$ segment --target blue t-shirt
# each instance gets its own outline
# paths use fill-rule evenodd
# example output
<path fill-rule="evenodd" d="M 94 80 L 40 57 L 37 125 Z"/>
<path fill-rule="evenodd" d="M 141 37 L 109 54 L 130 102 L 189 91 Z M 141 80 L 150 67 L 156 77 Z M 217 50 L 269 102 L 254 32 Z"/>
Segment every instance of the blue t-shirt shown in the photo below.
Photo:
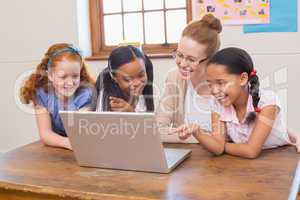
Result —
<path fill-rule="evenodd" d="M 65 110 L 64 105 L 61 104 L 53 90 L 49 90 L 47 94 L 43 88 L 39 88 L 36 95 L 38 104 L 46 108 L 49 113 L 50 113 L 52 126 L 52 130 L 62 136 L 67 136 L 61 119 L 59 113 L 60 110 L 76 111 L 83 107 L 88 106 L 92 103 L 92 89 L 90 88 L 84 87 L 86 88 L 80 88 L 75 92 L 74 97 L 70 100 L 68 105 Z"/>

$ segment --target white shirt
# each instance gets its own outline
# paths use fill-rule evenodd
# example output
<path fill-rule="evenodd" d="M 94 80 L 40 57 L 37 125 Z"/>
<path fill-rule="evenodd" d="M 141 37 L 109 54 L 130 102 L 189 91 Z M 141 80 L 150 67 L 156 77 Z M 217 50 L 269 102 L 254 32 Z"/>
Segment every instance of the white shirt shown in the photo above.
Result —
<path fill-rule="evenodd" d="M 187 90 L 185 98 L 185 109 L 184 107 L 185 113 L 184 122 L 187 124 L 198 124 L 201 128 L 202 129 L 209 131 L 211 131 L 211 103 L 213 99 L 213 96 L 209 95 L 198 95 L 192 84 L 190 80 L 189 80 L 187 84 Z M 187 140 L 191 140 L 195 142 L 199 142 L 193 137 L 191 137 Z"/>

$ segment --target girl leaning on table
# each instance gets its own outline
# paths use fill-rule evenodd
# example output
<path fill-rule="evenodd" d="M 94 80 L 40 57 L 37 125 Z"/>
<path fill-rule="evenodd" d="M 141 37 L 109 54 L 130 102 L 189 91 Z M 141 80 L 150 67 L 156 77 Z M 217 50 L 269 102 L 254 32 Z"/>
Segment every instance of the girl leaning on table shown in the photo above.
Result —
<path fill-rule="evenodd" d="M 28 104 L 32 103 L 34 107 L 38 130 L 42 142 L 46 145 L 64 148 L 68 149 L 72 149 L 61 120 L 59 113 L 60 110 L 67 110 L 71 111 L 82 110 L 89 110 L 91 105 L 93 93 L 94 81 L 88 70 L 83 58 L 79 50 L 71 44 L 61 43 L 63 44 L 55 44 L 50 47 L 34 71 L 29 77 L 21 88 L 20 96 L 24 104 Z"/>
<path fill-rule="evenodd" d="M 262 149 L 274 148 L 285 145 L 292 144 L 296 146 L 298 151 L 300 146 L 300 136 L 294 133 L 288 132 L 283 121 L 282 109 L 278 98 L 274 92 L 266 90 L 260 90 L 259 85 L 259 80 L 250 55 L 244 50 L 237 48 L 227 48 L 218 52 L 209 60 L 207 70 L 207 81 L 210 88 L 211 92 L 215 99 L 211 104 L 212 108 L 212 131 L 210 132 L 204 130 L 199 126 L 195 124 L 186 124 L 179 127 L 176 131 L 181 139 L 186 139 L 192 135 L 207 149 L 214 154 L 219 155 L 224 153 L 247 158 L 254 158 L 258 157 Z"/>
<path fill-rule="evenodd" d="M 153 65 L 149 58 L 139 48 L 129 45 L 118 47 L 112 51 L 108 59 L 108 65 L 99 75 L 96 83 L 97 97 L 97 105 L 96 112 L 107 111 L 132 112 L 154 112 L 153 89 Z"/>

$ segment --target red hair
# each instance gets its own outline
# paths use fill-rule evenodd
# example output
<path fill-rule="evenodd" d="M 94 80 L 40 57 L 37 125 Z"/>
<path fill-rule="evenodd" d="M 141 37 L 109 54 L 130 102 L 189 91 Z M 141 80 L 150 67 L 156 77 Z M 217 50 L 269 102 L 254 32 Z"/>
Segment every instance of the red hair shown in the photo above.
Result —
<path fill-rule="evenodd" d="M 200 44 L 204 44 L 207 45 L 206 54 L 209 57 L 216 53 L 217 51 L 220 47 L 220 41 L 219 34 L 222 30 L 222 26 L 220 20 L 215 17 L 211 14 L 207 14 L 200 20 L 194 21 L 188 24 L 184 29 L 182 33 L 182 37 L 188 37 L 192 39 Z"/>
<path fill-rule="evenodd" d="M 45 92 L 48 92 L 48 87 L 51 85 L 48 79 L 48 75 L 47 71 L 51 68 L 55 68 L 58 63 L 64 60 L 73 61 L 77 61 L 81 63 L 80 82 L 84 82 L 89 84 L 93 86 L 95 85 L 95 81 L 89 72 L 82 56 L 75 52 L 69 51 L 65 51 L 53 57 L 50 56 L 62 49 L 68 48 L 72 48 L 71 44 L 62 43 L 58 44 L 55 44 L 50 47 L 44 56 L 41 61 L 37 66 L 35 70 L 29 77 L 21 88 L 20 92 L 20 96 L 23 103 L 27 104 L 31 103 L 35 103 L 37 89 L 43 88 Z M 50 58 L 51 57 L 51 62 L 49 62 Z"/>

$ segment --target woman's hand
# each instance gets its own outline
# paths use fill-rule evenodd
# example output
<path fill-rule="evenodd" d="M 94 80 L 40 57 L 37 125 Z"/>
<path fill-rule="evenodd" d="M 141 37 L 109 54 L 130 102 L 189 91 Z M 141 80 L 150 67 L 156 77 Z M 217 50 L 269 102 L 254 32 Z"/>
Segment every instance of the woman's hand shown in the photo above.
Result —
<path fill-rule="evenodd" d="M 111 96 L 109 98 L 110 102 L 110 106 L 112 110 L 112 111 L 127 112 L 133 112 L 135 111 L 133 107 L 129 103 L 124 100 L 123 99 Z"/>
<path fill-rule="evenodd" d="M 201 130 L 199 126 L 200 125 L 192 124 L 185 124 L 183 125 L 182 125 L 176 129 L 176 133 L 177 132 L 179 137 L 181 140 L 185 140 L 191 136 L 191 135 L 199 133 Z"/>

